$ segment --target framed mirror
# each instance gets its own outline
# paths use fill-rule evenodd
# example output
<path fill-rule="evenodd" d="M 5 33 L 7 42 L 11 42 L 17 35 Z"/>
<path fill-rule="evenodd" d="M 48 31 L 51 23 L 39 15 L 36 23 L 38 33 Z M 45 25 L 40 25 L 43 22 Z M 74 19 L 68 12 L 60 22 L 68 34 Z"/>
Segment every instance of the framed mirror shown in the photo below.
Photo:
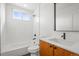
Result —
<path fill-rule="evenodd" d="M 55 31 L 59 31 L 64 32 L 64 31 L 67 32 L 79 32 L 79 3 L 54 3 L 54 29 Z"/>

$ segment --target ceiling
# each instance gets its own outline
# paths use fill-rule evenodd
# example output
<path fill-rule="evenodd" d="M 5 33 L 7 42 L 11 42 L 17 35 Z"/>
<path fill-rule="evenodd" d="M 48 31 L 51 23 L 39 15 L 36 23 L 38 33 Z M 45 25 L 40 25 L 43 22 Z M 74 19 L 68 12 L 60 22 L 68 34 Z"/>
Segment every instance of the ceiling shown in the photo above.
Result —
<path fill-rule="evenodd" d="M 14 5 L 19 6 L 23 8 L 25 8 L 33 11 L 37 9 L 38 7 L 39 9 L 39 3 L 13 3 Z"/>

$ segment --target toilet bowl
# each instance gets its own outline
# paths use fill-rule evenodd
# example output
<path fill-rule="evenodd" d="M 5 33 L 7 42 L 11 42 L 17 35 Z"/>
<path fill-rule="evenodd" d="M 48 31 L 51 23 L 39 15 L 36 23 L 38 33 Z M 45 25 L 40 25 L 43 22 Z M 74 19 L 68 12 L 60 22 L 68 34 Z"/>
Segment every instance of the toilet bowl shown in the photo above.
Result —
<path fill-rule="evenodd" d="M 32 46 L 28 47 L 28 51 L 31 55 L 32 56 L 38 56 L 39 55 L 38 50 L 39 52 L 39 46 L 38 45 L 36 46 Z"/>

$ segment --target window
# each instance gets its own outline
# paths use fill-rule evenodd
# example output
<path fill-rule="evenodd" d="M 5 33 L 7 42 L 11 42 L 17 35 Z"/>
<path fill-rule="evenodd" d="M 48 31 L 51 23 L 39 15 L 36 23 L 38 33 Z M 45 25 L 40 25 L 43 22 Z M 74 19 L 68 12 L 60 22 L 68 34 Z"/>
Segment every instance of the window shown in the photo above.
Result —
<path fill-rule="evenodd" d="M 27 21 L 31 21 L 32 19 L 32 15 L 27 14 L 23 14 L 23 20 Z"/>
<path fill-rule="evenodd" d="M 13 19 L 23 20 L 22 19 L 22 13 L 17 10 L 13 10 L 13 17 L 12 15 Z"/>
<path fill-rule="evenodd" d="M 32 15 L 25 12 L 25 13 L 19 10 L 13 9 L 12 13 L 13 15 L 12 14 L 13 19 L 21 20 L 26 21 L 31 21 L 32 19 Z"/>

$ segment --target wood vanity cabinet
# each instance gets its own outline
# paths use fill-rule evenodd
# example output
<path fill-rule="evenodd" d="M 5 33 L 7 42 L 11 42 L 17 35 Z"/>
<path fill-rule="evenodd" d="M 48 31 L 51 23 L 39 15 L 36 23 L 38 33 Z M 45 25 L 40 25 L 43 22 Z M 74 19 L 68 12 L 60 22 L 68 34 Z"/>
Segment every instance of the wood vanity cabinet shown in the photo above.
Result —
<path fill-rule="evenodd" d="M 52 56 L 53 54 L 53 45 L 50 44 L 44 41 L 40 40 L 40 51 L 39 49 L 40 56 Z"/>
<path fill-rule="evenodd" d="M 40 49 L 39 50 L 40 56 L 79 56 L 78 54 L 74 53 L 64 49 L 64 48 L 59 47 L 57 46 L 44 41 L 40 40 Z"/>

